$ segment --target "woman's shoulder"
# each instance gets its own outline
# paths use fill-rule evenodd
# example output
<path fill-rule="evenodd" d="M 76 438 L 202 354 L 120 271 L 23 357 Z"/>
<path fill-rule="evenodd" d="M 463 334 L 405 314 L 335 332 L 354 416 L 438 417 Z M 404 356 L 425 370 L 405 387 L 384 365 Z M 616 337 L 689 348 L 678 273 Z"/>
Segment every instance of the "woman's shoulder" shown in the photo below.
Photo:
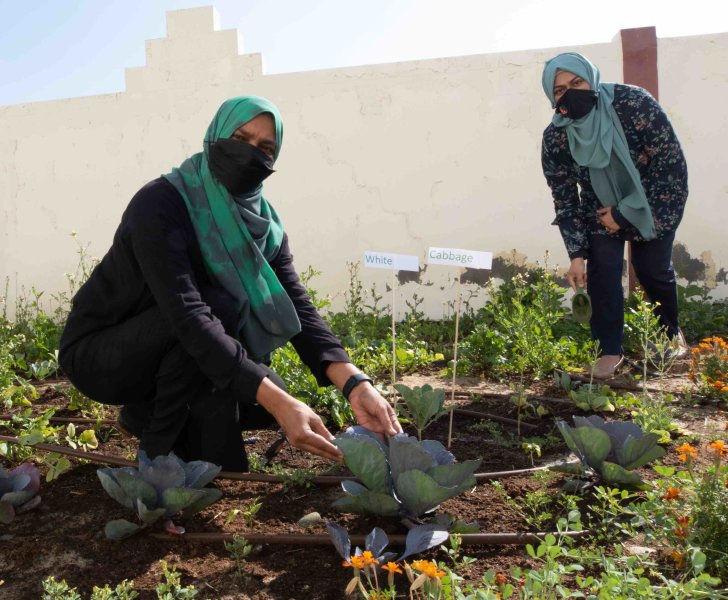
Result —
<path fill-rule="evenodd" d="M 141 187 L 132 198 L 125 212 L 124 219 L 131 224 L 164 218 L 171 220 L 176 220 L 178 216 L 186 215 L 187 211 L 183 198 L 174 186 L 164 177 L 159 177 Z"/>
<path fill-rule="evenodd" d="M 614 104 L 630 104 L 637 105 L 646 101 L 656 102 L 655 100 L 648 90 L 638 86 L 627 84 L 614 84 Z"/>

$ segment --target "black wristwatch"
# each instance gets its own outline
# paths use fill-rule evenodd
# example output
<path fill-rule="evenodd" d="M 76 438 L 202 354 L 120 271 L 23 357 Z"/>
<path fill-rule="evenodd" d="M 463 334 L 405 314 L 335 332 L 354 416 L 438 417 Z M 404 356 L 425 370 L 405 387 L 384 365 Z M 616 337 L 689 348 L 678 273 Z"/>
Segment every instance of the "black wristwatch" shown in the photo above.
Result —
<path fill-rule="evenodd" d="M 358 385 L 363 382 L 368 382 L 372 383 L 372 379 L 366 375 L 362 373 L 356 373 L 349 378 L 344 385 L 342 391 L 343 395 L 348 402 L 349 396 L 354 388 Z"/>

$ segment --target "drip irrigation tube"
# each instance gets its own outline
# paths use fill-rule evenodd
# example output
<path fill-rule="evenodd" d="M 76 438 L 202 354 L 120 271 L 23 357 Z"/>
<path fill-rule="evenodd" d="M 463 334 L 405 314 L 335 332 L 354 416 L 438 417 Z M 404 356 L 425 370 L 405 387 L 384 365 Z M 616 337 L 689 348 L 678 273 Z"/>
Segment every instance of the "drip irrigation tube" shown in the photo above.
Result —
<path fill-rule="evenodd" d="M 454 408 L 454 412 L 461 415 L 491 420 L 502 423 L 518 427 L 519 423 L 517 420 L 497 415 L 464 409 Z M 83 424 L 94 424 L 99 423 L 105 425 L 113 425 L 116 423 L 115 419 L 97 419 L 81 417 L 59 417 L 53 416 L 49 418 L 49 422 Z M 537 425 L 531 424 L 522 420 L 519 427 L 527 429 L 536 429 Z M 12 418 L 13 414 L 4 414 L 0 416 L 0 420 L 8 420 Z"/>
<path fill-rule="evenodd" d="M 530 543 L 538 543 L 548 534 L 578 539 L 590 533 L 587 529 L 579 532 L 499 533 L 461 534 L 462 545 L 524 545 Z M 332 545 L 332 540 L 327 534 L 267 534 L 245 533 L 243 537 L 252 544 L 321 545 Z M 153 538 L 165 541 L 179 541 L 197 543 L 213 543 L 233 540 L 235 534 L 225 533 L 188 533 L 177 535 L 154 532 L 147 534 Z M 406 537 L 404 534 L 388 534 L 389 544 L 404 546 Z M 365 546 L 366 535 L 350 535 L 351 545 Z"/>
<path fill-rule="evenodd" d="M 34 449 L 71 456 L 88 460 L 95 463 L 119 466 L 127 466 L 136 467 L 138 463 L 124 458 L 103 455 L 45 443 L 39 443 L 32 445 Z M 221 471 L 215 479 L 270 483 L 283 483 L 285 478 L 277 475 L 262 473 L 245 473 Z M 476 483 L 480 483 L 511 476 L 526 475 L 549 469 L 559 463 L 553 463 L 542 466 L 508 471 L 487 472 L 475 474 Z M 338 485 L 344 480 L 358 480 L 353 476 L 318 475 L 312 478 L 313 483 L 322 487 Z M 0 435 L 0 442 L 6 442 L 20 445 L 20 440 L 13 436 Z"/>

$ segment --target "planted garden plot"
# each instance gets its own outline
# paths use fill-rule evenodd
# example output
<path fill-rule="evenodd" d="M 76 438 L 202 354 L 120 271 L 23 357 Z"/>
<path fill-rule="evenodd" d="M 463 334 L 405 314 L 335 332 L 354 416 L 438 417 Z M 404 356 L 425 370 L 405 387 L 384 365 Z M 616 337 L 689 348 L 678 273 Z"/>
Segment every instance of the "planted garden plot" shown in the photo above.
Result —
<path fill-rule="evenodd" d="M 393 344 L 391 316 L 379 309 L 364 311 L 350 290 L 348 311 L 329 317 L 357 364 L 378 379 L 399 412 L 406 434 L 385 444 L 362 431 L 344 433 L 352 418 L 338 393 L 318 388 L 287 347 L 278 352 L 273 365 L 291 385 L 294 395 L 323 413 L 345 455 L 347 466 L 333 466 L 284 444 L 274 453 L 269 451 L 280 438 L 276 431 L 246 432 L 252 473 L 230 476 L 205 466 L 180 464 L 171 457 L 138 463 L 135 440 L 122 437 L 114 427 L 115 411 L 89 401 L 60 377 L 49 383 L 28 379 L 35 374 L 52 375 L 57 368 L 44 350 L 27 342 L 36 334 L 52 349 L 53 320 L 39 318 L 18 324 L 5 322 L 0 454 L 4 471 L 0 473 L 0 596 L 10 598 L 73 597 L 124 598 L 135 588 L 141 597 L 260 598 L 343 598 L 347 589 L 359 597 L 480 598 L 552 598 L 578 591 L 588 597 L 626 597 L 639 586 L 647 597 L 726 597 L 718 577 L 726 575 L 724 522 L 727 500 L 722 387 L 723 338 L 713 329 L 707 341 L 696 340 L 694 358 L 678 364 L 622 371 L 617 380 L 594 384 L 587 371 L 575 371 L 592 352 L 583 328 L 569 320 L 562 306 L 563 291 L 544 273 L 500 287 L 482 312 L 463 311 L 460 363 L 455 378 L 444 356 L 452 356 L 454 322 L 432 323 L 418 316 L 415 298 Z M 651 335 L 647 308 L 637 303 L 630 317 L 638 348 L 641 332 Z M 22 341 L 14 328 L 27 325 Z M 562 464 L 558 471 L 544 465 Z"/>

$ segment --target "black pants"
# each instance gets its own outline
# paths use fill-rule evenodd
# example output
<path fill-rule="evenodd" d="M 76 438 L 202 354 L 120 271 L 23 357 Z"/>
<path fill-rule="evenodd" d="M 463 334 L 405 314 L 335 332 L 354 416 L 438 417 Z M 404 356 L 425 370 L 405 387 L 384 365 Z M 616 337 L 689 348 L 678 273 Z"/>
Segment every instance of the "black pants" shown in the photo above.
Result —
<path fill-rule="evenodd" d="M 232 393 L 216 390 L 173 334 L 158 307 L 154 306 L 113 327 L 90 335 L 73 344 L 61 357 L 61 365 L 71 381 L 81 392 L 96 401 L 107 404 L 122 405 L 121 420 L 132 432 L 140 435 L 140 447 L 151 458 L 173 451 L 184 460 L 206 460 L 231 471 L 248 471 L 248 465 L 240 429 L 262 429 L 274 425 L 273 417 L 255 402 L 255 398 L 235 398 Z M 229 334 L 237 328 L 237 316 L 231 299 L 222 289 L 206 288 L 201 295 Z M 269 379 L 284 390 L 285 385 L 278 375 L 269 369 Z"/>
<path fill-rule="evenodd" d="M 590 235 L 590 253 L 587 262 L 587 289 L 592 302 L 593 312 L 591 322 L 592 337 L 600 342 L 601 354 L 606 355 L 617 355 L 622 353 L 624 317 L 624 296 L 622 284 L 624 241 L 603 235 Z M 663 239 L 631 243 L 631 261 L 640 284 L 651 303 L 660 303 L 654 310 L 661 325 L 665 327 L 669 336 L 673 337 L 679 334 L 677 286 L 672 261 L 673 234 L 666 235 Z"/>

